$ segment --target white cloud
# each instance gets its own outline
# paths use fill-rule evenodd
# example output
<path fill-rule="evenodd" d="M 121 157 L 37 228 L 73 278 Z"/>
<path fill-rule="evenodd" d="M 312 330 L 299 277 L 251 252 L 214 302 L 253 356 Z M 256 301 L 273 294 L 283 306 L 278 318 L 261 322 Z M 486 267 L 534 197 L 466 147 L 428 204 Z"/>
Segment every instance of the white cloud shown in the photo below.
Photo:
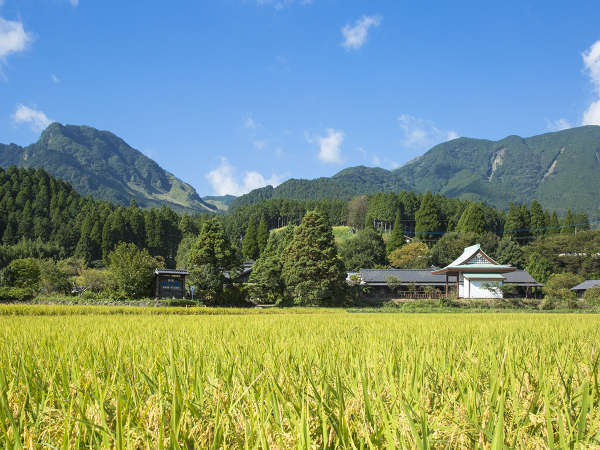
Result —
<path fill-rule="evenodd" d="M 28 123 L 34 132 L 39 132 L 43 131 L 51 122 L 52 124 L 52 120 L 48 118 L 44 112 L 30 108 L 24 105 L 20 104 L 16 108 L 15 112 L 12 116 L 13 121 L 18 124 L 24 123 Z"/>
<path fill-rule="evenodd" d="M 345 25 L 341 30 L 344 38 L 342 45 L 348 50 L 356 50 L 363 46 L 366 41 L 369 29 L 373 27 L 378 27 L 381 22 L 381 16 L 367 16 L 365 15 L 358 19 L 352 27 L 350 24 Z"/>
<path fill-rule="evenodd" d="M 600 95 L 600 40 L 594 43 L 587 51 L 582 54 L 585 69 L 590 79 L 597 97 L 590 105 L 584 113 L 582 120 L 582 125 L 600 125 L 600 98 L 598 98 Z"/>
<path fill-rule="evenodd" d="M 214 192 L 218 195 L 241 195 L 249 192 L 252 190 L 269 185 L 276 186 L 280 184 L 285 176 L 277 175 L 273 174 L 270 178 L 266 178 L 261 174 L 255 171 L 246 171 L 241 182 L 236 179 L 236 169 L 230 165 L 227 159 L 222 156 L 219 167 L 207 173 L 206 177 L 212 185 Z"/>
<path fill-rule="evenodd" d="M 54 74 L 51 74 L 51 78 L 52 82 L 56 84 L 60 83 L 61 80 Z"/>
<path fill-rule="evenodd" d="M 598 101 L 593 102 L 584 113 L 582 123 L 582 125 L 600 125 L 600 100 L 596 100 Z"/>
<path fill-rule="evenodd" d="M 32 34 L 25 31 L 22 22 L 6 20 L 0 17 L 0 62 L 3 62 L 9 54 L 24 51 L 33 39 Z"/>
<path fill-rule="evenodd" d="M 550 120 L 546 119 L 546 123 L 547 125 L 546 129 L 549 131 L 560 131 L 566 129 L 573 127 L 572 126 L 568 120 L 563 118 L 559 118 L 561 119 L 554 120 Z"/>
<path fill-rule="evenodd" d="M 341 148 L 344 138 L 344 132 L 336 130 L 330 128 L 326 130 L 326 136 L 318 137 L 317 139 L 319 147 L 319 151 L 318 158 L 325 163 L 332 163 L 337 164 L 341 163 Z"/>
<path fill-rule="evenodd" d="M 251 115 L 248 115 L 244 120 L 244 126 L 245 128 L 254 130 L 254 129 L 258 128 L 259 124 L 255 121 Z"/>
<path fill-rule="evenodd" d="M 447 141 L 453 140 L 459 138 L 460 136 L 454 130 L 450 130 L 447 134 Z"/>
<path fill-rule="evenodd" d="M 378 155 L 373 155 L 371 162 L 372 162 L 372 165 L 376 166 L 380 166 L 381 164 L 381 160 Z"/>
<path fill-rule="evenodd" d="M 403 114 L 398 117 L 398 122 L 404 134 L 402 144 L 408 147 L 422 149 L 427 149 L 437 144 L 450 140 L 455 139 L 460 136 L 455 130 L 445 131 L 438 129 L 433 122 L 407 114 Z"/>
<path fill-rule="evenodd" d="M 79 4 L 79 0 L 69 0 L 69 2 L 73 7 L 77 7 Z"/>

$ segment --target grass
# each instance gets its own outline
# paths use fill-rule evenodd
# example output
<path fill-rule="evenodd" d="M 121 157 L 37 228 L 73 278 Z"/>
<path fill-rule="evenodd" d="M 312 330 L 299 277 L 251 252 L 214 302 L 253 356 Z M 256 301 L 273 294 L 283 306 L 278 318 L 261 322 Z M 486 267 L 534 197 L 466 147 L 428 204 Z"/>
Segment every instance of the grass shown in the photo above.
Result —
<path fill-rule="evenodd" d="M 355 236 L 350 230 L 352 229 L 348 226 L 335 226 L 333 227 L 332 227 L 335 240 L 336 244 L 338 245 Z"/>
<path fill-rule="evenodd" d="M 130 308 L 144 313 L 133 314 L 105 306 L 116 313 L 100 315 L 93 307 L 28 306 L 29 315 L 3 314 L 12 308 L 4 306 L 0 320 L 0 441 L 5 448 L 25 447 L 210 448 L 331 448 L 528 447 L 580 448 L 600 445 L 599 371 L 600 343 L 600 317 L 596 315 L 526 314 L 350 314 L 337 310 L 295 310 L 303 314 L 240 311 L 204 308 L 209 314 L 199 315 L 151 314 L 148 308 Z M 41 315 L 53 309 L 71 314 L 83 308 L 85 315 Z"/>

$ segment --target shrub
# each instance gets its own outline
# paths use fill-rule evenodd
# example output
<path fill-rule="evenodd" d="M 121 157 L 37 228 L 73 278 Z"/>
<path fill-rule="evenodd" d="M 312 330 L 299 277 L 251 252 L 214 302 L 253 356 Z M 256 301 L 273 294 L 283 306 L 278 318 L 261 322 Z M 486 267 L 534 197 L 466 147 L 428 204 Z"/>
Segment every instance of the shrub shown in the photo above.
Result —
<path fill-rule="evenodd" d="M 547 297 L 553 299 L 555 304 L 565 304 L 568 308 L 573 308 L 577 307 L 577 300 L 575 292 L 571 291 L 570 289 L 583 281 L 583 277 L 572 273 L 566 273 L 554 274 L 549 277 L 544 288 L 544 291 Z"/>
<path fill-rule="evenodd" d="M 115 285 L 115 299 L 139 298 L 151 295 L 153 272 L 160 264 L 157 260 L 150 255 L 146 249 L 140 250 L 135 244 L 129 243 L 121 243 L 108 256 L 110 276 Z"/>
<path fill-rule="evenodd" d="M 0 287 L 0 301 L 29 301 L 33 299 L 35 295 L 35 291 L 29 288 L 13 287 Z"/>
<path fill-rule="evenodd" d="M 583 298 L 586 304 L 590 305 L 591 306 L 599 306 L 600 304 L 600 286 L 595 286 L 595 287 L 588 289 L 584 294 Z"/>
<path fill-rule="evenodd" d="M 556 309 L 557 303 L 555 299 L 550 297 L 544 297 L 540 303 L 539 305 L 539 309 L 542 310 L 551 310 Z"/>
<path fill-rule="evenodd" d="M 32 258 L 25 258 L 13 260 L 6 269 L 4 275 L 4 284 L 10 286 L 22 288 L 27 288 L 36 291 L 39 289 L 40 275 L 40 271 L 39 260 Z"/>
<path fill-rule="evenodd" d="M 391 252 L 388 256 L 389 262 L 393 267 L 407 269 L 423 269 L 427 267 L 428 263 L 428 248 L 426 244 L 422 242 L 415 241 Z"/>
<path fill-rule="evenodd" d="M 79 286 L 85 286 L 88 292 L 89 291 L 97 293 L 106 290 L 109 286 L 109 277 L 108 273 L 104 270 L 96 269 L 88 268 L 90 269 L 84 269 L 79 277 L 77 277 L 76 282 Z"/>

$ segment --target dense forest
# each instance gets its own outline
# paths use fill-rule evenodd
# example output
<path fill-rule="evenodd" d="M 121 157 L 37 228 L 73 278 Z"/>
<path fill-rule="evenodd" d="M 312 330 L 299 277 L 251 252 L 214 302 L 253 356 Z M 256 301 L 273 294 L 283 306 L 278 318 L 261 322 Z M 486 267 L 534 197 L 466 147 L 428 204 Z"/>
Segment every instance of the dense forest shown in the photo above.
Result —
<path fill-rule="evenodd" d="M 55 179 L 41 169 L 21 169 L 12 167 L 0 171 L 0 270 L 15 261 L 31 257 L 41 261 L 56 261 L 74 258 L 86 267 L 98 269 L 118 264 L 113 252 L 124 242 L 134 246 L 118 250 L 131 255 L 135 248 L 146 253 L 139 258 L 148 266 L 187 267 L 207 222 L 223 231 L 217 233 L 232 251 L 227 270 L 246 259 L 258 259 L 261 266 L 266 264 L 262 256 L 272 258 L 284 249 L 274 250 L 276 244 L 268 245 L 274 230 L 281 230 L 300 225 L 308 212 L 315 211 L 333 227 L 345 225 L 346 238 L 335 242 L 346 270 L 357 270 L 362 267 L 423 268 L 448 264 L 468 245 L 479 242 L 485 251 L 500 262 L 525 268 L 543 283 L 552 272 L 571 272 L 587 278 L 600 277 L 600 233 L 584 214 L 573 214 L 569 211 L 560 219 L 555 212 L 545 211 L 535 199 L 530 205 L 511 204 L 506 212 L 481 203 L 445 197 L 439 194 L 417 194 L 407 191 L 356 196 L 350 200 L 308 200 L 270 199 L 248 205 L 239 206 L 225 214 L 207 214 L 181 215 L 166 207 L 142 209 L 133 200 L 129 206 L 121 206 L 79 195 L 68 183 Z"/>

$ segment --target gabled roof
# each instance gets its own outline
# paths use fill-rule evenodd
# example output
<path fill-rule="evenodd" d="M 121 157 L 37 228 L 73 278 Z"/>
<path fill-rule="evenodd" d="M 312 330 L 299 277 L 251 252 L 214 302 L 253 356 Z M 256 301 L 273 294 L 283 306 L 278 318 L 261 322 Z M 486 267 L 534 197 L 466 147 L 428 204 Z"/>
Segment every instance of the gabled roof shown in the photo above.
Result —
<path fill-rule="evenodd" d="M 463 253 L 455 260 L 443 269 L 438 270 L 431 272 L 435 275 L 439 275 L 451 272 L 456 272 L 469 271 L 470 273 L 477 272 L 490 272 L 503 273 L 515 271 L 517 269 L 508 265 L 500 265 L 485 253 L 478 243 L 464 249 Z M 479 258 L 480 260 L 486 262 L 470 262 L 475 258 Z"/>
<path fill-rule="evenodd" d="M 600 280 L 587 280 L 583 282 L 572 288 L 570 289 L 575 291 L 580 290 L 587 290 L 594 287 L 600 287 Z"/>

